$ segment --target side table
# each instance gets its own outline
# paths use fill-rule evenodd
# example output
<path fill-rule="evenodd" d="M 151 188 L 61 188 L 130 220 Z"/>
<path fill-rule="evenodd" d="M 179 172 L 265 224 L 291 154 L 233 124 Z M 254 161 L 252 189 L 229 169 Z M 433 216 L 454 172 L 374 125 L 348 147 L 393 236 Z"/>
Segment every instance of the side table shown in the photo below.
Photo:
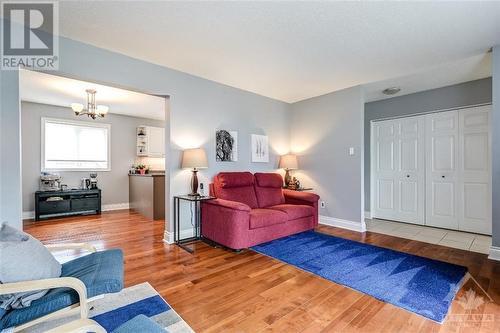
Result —
<path fill-rule="evenodd" d="M 309 187 L 304 187 L 296 189 L 290 189 L 287 187 L 283 187 L 283 189 L 286 189 L 296 191 L 300 191 L 298 192 L 305 191 L 310 191 L 314 189 Z"/>
<path fill-rule="evenodd" d="M 174 196 L 174 205 L 173 209 L 174 225 L 174 240 L 175 244 L 188 252 L 192 254 L 194 251 L 185 245 L 202 239 L 201 230 L 201 202 L 204 201 L 215 199 L 215 197 L 209 196 L 198 196 L 182 195 L 180 196 Z M 194 212 L 192 218 L 194 217 L 194 225 L 195 235 L 191 237 L 183 239 L 180 239 L 180 201 L 186 201 L 190 203 L 190 205 L 194 206 Z"/>

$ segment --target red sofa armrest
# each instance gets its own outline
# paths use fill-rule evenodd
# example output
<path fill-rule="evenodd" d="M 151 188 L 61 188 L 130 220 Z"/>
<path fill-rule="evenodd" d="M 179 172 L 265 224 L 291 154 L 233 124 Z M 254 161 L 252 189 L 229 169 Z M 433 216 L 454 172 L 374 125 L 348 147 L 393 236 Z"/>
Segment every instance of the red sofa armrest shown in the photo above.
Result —
<path fill-rule="evenodd" d="M 285 189 L 283 191 L 286 203 L 299 203 L 311 205 L 317 203 L 320 197 L 316 194 L 308 192 L 303 192 Z"/>
<path fill-rule="evenodd" d="M 248 205 L 235 201 L 226 200 L 217 198 L 217 199 L 210 200 L 206 201 L 203 202 L 204 205 L 211 205 L 218 206 L 222 208 L 226 208 L 234 210 L 246 212 L 250 212 L 251 208 Z"/>
<path fill-rule="evenodd" d="M 312 193 L 308 192 L 304 192 L 285 189 L 284 188 L 283 192 L 285 199 L 285 204 L 306 205 L 314 207 L 314 218 L 311 226 L 314 227 L 318 226 L 319 219 L 318 202 L 320 198 L 317 194 Z"/>
<path fill-rule="evenodd" d="M 234 249 L 240 249 L 245 248 L 248 241 L 248 236 L 250 213 L 251 209 L 248 205 L 234 201 L 219 199 L 203 201 L 201 206 L 202 224 L 201 224 L 203 236 L 227 247 Z"/>

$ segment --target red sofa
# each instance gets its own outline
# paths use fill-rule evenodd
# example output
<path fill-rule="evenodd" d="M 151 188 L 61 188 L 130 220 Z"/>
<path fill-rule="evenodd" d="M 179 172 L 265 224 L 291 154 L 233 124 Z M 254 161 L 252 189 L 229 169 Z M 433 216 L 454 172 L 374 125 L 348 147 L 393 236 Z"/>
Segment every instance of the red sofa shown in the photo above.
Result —
<path fill-rule="evenodd" d="M 202 235 L 215 242 L 236 250 L 246 248 L 275 239 L 315 228 L 318 224 L 318 204 L 319 196 L 315 194 L 282 189 L 283 180 L 280 174 L 272 173 L 257 173 L 253 174 L 249 172 L 221 172 L 215 176 L 214 183 L 210 185 L 210 192 L 216 199 L 203 202 L 201 211 L 202 217 Z"/>

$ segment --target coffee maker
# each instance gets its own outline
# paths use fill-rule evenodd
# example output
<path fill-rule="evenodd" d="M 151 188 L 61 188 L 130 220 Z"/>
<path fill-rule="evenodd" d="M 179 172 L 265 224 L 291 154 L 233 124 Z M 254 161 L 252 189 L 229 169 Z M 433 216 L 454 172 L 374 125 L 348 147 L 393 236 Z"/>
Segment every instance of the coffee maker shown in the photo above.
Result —
<path fill-rule="evenodd" d="M 90 188 L 90 179 L 88 178 L 81 178 L 81 181 L 80 188 L 84 190 Z"/>
<path fill-rule="evenodd" d="M 40 191 L 59 191 L 60 189 L 61 182 L 61 178 L 58 174 L 42 173 L 40 177 Z"/>
<path fill-rule="evenodd" d="M 97 173 L 90 173 L 90 189 L 98 189 L 97 182 Z"/>

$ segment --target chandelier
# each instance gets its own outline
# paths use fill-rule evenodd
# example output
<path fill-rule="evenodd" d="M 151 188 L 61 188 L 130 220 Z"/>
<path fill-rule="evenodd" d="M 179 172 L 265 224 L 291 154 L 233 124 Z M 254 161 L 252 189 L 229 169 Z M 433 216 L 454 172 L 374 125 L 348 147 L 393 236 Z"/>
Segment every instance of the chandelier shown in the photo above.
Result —
<path fill-rule="evenodd" d="M 108 113 L 109 107 L 104 105 L 96 105 L 95 96 L 97 90 L 90 89 L 86 89 L 87 97 L 87 106 L 85 109 L 83 104 L 77 103 L 71 103 L 71 107 L 77 116 L 82 115 L 86 115 L 92 119 L 96 119 L 96 117 L 104 117 Z"/>

